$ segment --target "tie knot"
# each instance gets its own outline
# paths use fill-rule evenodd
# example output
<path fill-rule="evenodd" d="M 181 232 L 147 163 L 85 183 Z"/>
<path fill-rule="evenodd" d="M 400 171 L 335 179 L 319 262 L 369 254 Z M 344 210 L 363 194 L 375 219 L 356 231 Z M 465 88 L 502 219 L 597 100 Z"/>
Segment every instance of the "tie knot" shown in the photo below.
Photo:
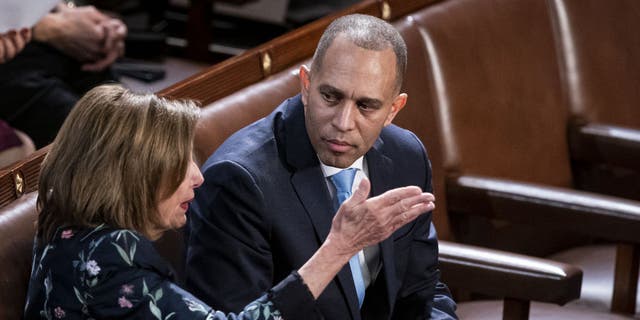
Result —
<path fill-rule="evenodd" d="M 337 173 L 329 177 L 332 182 L 336 188 L 337 193 L 346 193 L 350 195 L 353 183 L 357 169 L 353 168 L 348 168 Z"/>

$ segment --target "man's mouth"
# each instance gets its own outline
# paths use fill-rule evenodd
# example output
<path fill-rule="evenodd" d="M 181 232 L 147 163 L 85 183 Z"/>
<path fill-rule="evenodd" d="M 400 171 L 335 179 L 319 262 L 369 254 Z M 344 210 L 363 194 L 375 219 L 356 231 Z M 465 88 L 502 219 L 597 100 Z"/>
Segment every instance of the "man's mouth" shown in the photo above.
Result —
<path fill-rule="evenodd" d="M 353 146 L 347 142 L 341 140 L 333 139 L 324 139 L 324 140 L 328 147 L 332 152 L 343 153 L 353 148 Z"/>

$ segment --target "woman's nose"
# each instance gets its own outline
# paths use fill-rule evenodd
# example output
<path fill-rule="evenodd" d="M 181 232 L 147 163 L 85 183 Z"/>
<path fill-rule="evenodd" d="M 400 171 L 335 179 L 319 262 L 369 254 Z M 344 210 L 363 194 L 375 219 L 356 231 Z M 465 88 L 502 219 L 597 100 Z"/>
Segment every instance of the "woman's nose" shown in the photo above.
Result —
<path fill-rule="evenodd" d="M 196 188 L 203 184 L 204 179 L 203 176 L 195 162 L 191 161 L 190 167 L 192 180 L 193 182 L 193 188 Z"/>

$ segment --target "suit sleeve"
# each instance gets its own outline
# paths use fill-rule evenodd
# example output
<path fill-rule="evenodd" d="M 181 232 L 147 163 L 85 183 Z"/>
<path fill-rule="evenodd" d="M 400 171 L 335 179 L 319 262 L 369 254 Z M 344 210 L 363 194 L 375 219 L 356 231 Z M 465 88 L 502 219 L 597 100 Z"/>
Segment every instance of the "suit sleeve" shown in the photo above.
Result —
<path fill-rule="evenodd" d="M 264 218 L 264 198 L 251 173 L 237 163 L 230 161 L 223 161 L 206 167 L 204 171 L 205 182 L 196 192 L 195 200 L 191 208 L 187 235 L 186 285 L 196 295 L 216 309 L 235 311 L 240 311 L 248 303 L 261 296 L 270 289 L 273 283 L 273 267 L 270 243 L 270 224 Z M 273 293 L 273 298 L 286 319 L 308 318 L 309 315 L 317 314 L 314 299 L 306 286 L 302 284 L 301 288 L 293 290 L 284 290 L 278 285 Z"/>
<path fill-rule="evenodd" d="M 440 281 L 440 272 L 438 268 L 438 247 L 436 231 L 432 221 L 432 211 L 418 218 L 413 226 L 410 234 L 411 240 L 408 265 L 395 307 L 394 319 L 457 319 L 455 312 L 456 306 L 446 285 Z M 424 148 L 418 138 L 414 136 L 422 152 L 423 165 L 426 169 L 426 178 L 422 188 L 426 191 L 432 192 L 431 177 L 431 166 Z"/>

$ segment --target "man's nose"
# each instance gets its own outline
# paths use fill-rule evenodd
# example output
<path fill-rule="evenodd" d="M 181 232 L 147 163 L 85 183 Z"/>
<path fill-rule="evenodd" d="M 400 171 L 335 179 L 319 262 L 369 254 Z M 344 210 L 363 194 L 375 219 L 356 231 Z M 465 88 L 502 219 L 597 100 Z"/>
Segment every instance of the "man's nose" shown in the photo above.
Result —
<path fill-rule="evenodd" d="M 333 124 L 338 130 L 343 131 L 349 131 L 355 127 L 355 118 L 357 110 L 355 103 L 348 101 L 346 102 L 337 108 L 336 107 L 336 112 L 333 118 Z"/>

